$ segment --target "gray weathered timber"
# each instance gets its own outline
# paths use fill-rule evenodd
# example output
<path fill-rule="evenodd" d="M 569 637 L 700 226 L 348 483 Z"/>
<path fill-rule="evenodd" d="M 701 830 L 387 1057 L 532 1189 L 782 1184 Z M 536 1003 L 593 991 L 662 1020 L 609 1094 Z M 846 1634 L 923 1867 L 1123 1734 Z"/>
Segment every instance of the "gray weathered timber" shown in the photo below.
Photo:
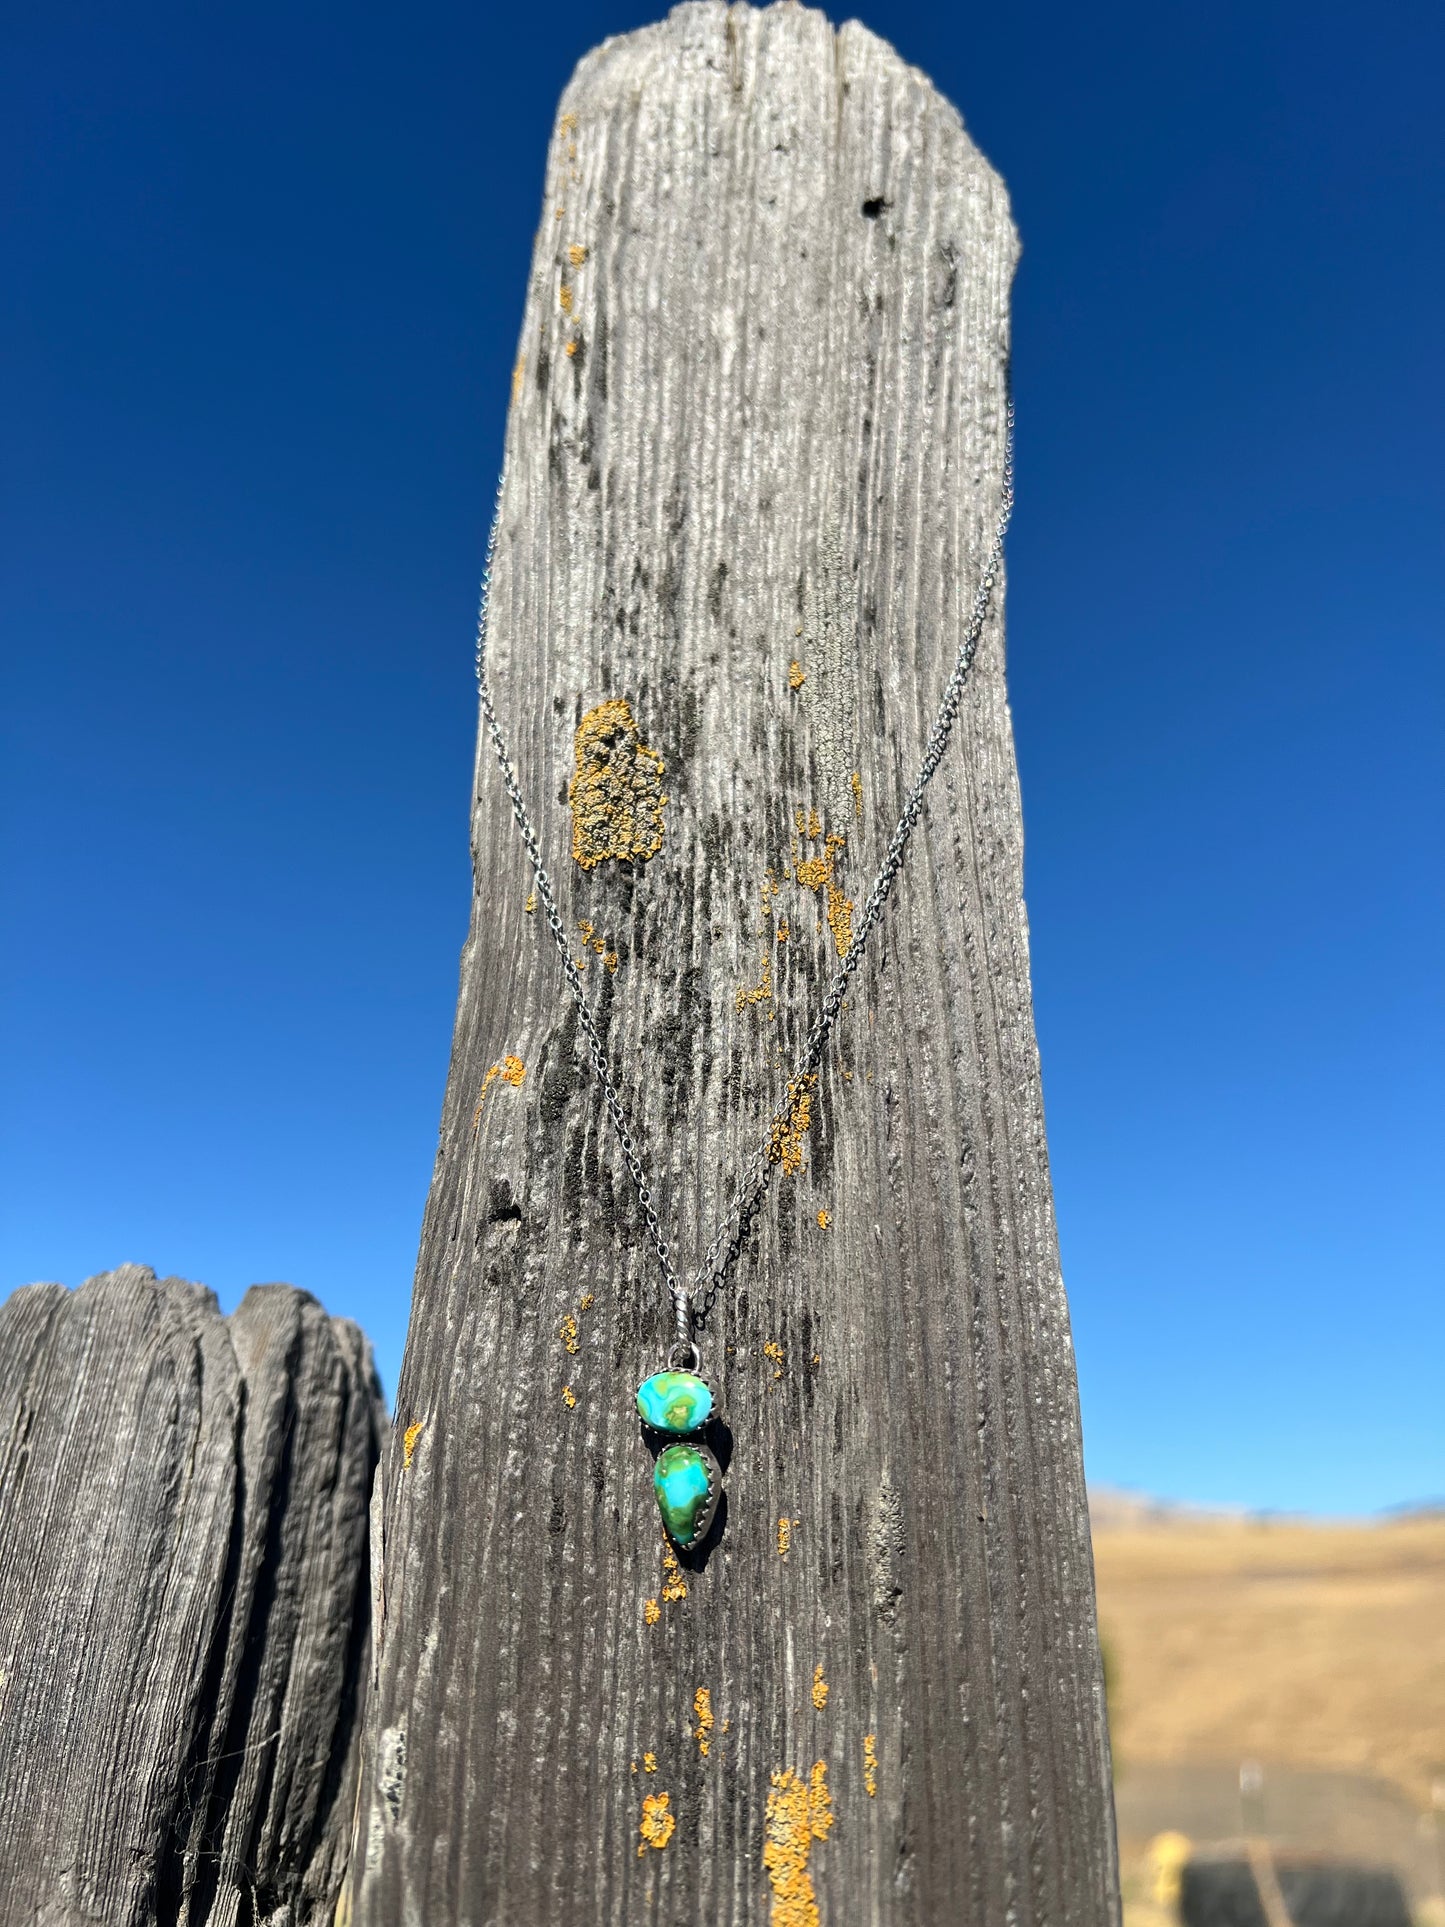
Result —
<path fill-rule="evenodd" d="M 287 1285 L 253 1287 L 229 1320 L 206 1289 L 129 1265 L 70 1291 L 48 1283 L 18 1290 L 0 1312 L 0 1923 L 303 1927 L 332 1920 L 352 1828 L 360 1711 L 368 1647 L 367 1509 L 385 1411 L 363 1335 Z"/>
<path fill-rule="evenodd" d="M 1100 1922 L 1115 1918 L 1113 1833 L 1074 1371 L 1052 1214 L 1021 895 L 1021 826 L 996 602 L 954 745 L 812 1101 L 800 1169 L 775 1189 L 704 1341 L 734 1435 L 722 1527 L 704 1554 L 668 1567 L 631 1394 L 671 1336 L 638 1212 L 576 1029 L 489 746 L 478 753 L 473 839 L 476 886 L 448 1085 L 385 1487 L 375 1744 L 360 1808 L 351 1912 L 361 1922 L 814 1927 Z M 1004 188 L 930 84 L 867 31 L 789 4 L 760 11 L 704 2 L 589 55 L 560 103 L 516 364 L 493 604 L 493 690 L 680 1259 L 696 1258 L 740 1163 L 765 1126 L 916 765 L 997 518 L 1015 233 Z"/>

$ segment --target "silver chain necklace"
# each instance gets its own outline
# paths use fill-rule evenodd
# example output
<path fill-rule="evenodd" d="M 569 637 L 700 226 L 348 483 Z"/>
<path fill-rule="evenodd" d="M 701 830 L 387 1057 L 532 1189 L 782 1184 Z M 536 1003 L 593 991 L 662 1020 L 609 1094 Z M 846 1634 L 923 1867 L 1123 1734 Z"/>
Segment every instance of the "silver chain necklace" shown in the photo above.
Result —
<path fill-rule="evenodd" d="M 647 1379 L 637 1393 L 638 1413 L 653 1433 L 677 1440 L 698 1432 L 717 1415 L 712 1389 L 699 1373 L 698 1334 L 705 1326 L 771 1181 L 774 1133 L 785 1123 L 792 1098 L 818 1070 L 845 996 L 900 870 L 928 788 L 950 741 L 1002 562 L 1005 536 L 1013 506 L 1014 409 L 1007 401 L 1000 511 L 994 539 L 974 596 L 973 608 L 939 705 L 916 778 L 906 798 L 851 941 L 830 982 L 787 1084 L 787 1095 L 747 1163 L 697 1268 L 687 1284 L 678 1278 L 650 1185 L 608 1064 L 602 1039 L 577 967 L 491 696 L 487 672 L 487 636 L 492 574 L 501 513 L 502 483 L 489 533 L 480 598 L 475 661 L 481 711 L 534 874 L 536 894 L 547 922 L 662 1275 L 678 1334 L 664 1370 Z M 717 1462 L 706 1446 L 694 1442 L 667 1444 L 656 1460 L 655 1484 L 665 1527 L 684 1551 L 700 1544 L 712 1523 L 722 1482 Z"/>

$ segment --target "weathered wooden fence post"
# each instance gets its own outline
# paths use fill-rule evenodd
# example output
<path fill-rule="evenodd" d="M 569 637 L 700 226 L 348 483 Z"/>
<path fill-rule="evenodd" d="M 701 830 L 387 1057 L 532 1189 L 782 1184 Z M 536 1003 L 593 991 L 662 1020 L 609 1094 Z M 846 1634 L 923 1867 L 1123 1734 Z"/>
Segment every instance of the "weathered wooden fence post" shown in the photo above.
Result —
<path fill-rule="evenodd" d="M 724 1527 L 704 1556 L 678 1559 L 663 1540 L 631 1394 L 672 1336 L 640 1216 L 562 980 L 490 747 L 477 761 L 474 910 L 385 1494 L 373 1754 L 353 1862 L 352 1918 L 366 1923 L 581 1924 L 1107 1923 L 1116 1909 L 1109 1779 L 1073 1362 L 1057 1257 L 1030 1000 L 1019 811 L 996 601 L 951 751 L 782 1171 L 706 1334 L 733 1436 Z M 999 516 L 1014 232 L 1004 189 L 945 100 L 870 33 L 791 4 L 760 11 L 703 0 L 591 54 L 567 88 L 555 131 L 515 373 L 493 598 L 492 682 L 571 937 L 680 1259 L 695 1258 L 774 1106 L 913 778 Z"/>
<path fill-rule="evenodd" d="M 367 1510 L 385 1414 L 365 1338 L 303 1293 L 281 1285 L 253 1288 L 228 1320 L 208 1290 L 128 1264 L 71 1292 L 58 1285 L 28 1285 L 0 1305 L 0 1927 L 101 1922 L 107 1927 L 317 1927 L 333 1918 L 352 1830 L 368 1647 Z"/>

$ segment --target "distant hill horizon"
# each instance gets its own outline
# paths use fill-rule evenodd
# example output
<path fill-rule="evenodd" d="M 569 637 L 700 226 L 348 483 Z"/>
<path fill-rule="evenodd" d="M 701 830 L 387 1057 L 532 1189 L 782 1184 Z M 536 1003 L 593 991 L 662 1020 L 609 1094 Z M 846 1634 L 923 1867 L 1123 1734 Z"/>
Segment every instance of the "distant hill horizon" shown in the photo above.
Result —
<path fill-rule="evenodd" d="M 1212 1521 L 1238 1523 L 1276 1521 L 1326 1526 L 1445 1517 L 1445 1495 L 1404 1501 L 1369 1512 L 1314 1512 L 1190 1500 L 1151 1494 L 1139 1488 L 1109 1484 L 1089 1484 L 1088 1501 L 1091 1523 L 1096 1530 L 1198 1525 Z"/>

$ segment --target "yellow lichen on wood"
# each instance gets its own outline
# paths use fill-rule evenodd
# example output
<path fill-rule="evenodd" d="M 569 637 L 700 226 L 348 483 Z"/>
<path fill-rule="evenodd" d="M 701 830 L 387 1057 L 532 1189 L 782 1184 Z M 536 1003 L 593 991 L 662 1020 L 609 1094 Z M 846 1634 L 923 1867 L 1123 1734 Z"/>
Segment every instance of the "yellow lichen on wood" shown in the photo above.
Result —
<path fill-rule="evenodd" d="M 570 1355 L 577 1355 L 579 1351 L 579 1329 L 576 1315 L 569 1311 L 559 1325 L 559 1334 L 565 1351 Z"/>
<path fill-rule="evenodd" d="M 801 689 L 806 680 L 806 674 L 801 663 L 798 659 L 794 659 L 790 662 L 788 680 L 790 690 L 795 692 Z"/>
<path fill-rule="evenodd" d="M 714 1722 L 709 1688 L 698 1687 L 694 1694 L 693 1711 L 696 1724 L 695 1733 L 700 1755 L 704 1757 L 708 1755 Z"/>
<path fill-rule="evenodd" d="M 517 399 L 521 392 L 524 377 L 526 356 L 522 354 L 518 358 L 513 368 L 511 389 L 513 402 Z"/>
<path fill-rule="evenodd" d="M 537 899 L 535 887 L 529 894 L 524 903 L 524 911 L 530 914 L 535 912 L 537 905 Z"/>
<path fill-rule="evenodd" d="M 786 1559 L 790 1550 L 793 1529 L 801 1522 L 797 1519 L 784 1516 L 777 1520 L 777 1549 L 779 1557 Z"/>
<path fill-rule="evenodd" d="M 775 1381 L 780 1380 L 783 1376 L 785 1357 L 781 1344 L 775 1340 L 768 1340 L 763 1347 L 763 1353 L 774 1365 L 773 1377 Z"/>
<path fill-rule="evenodd" d="M 655 1773 L 657 1769 L 656 1755 L 649 1750 L 643 1754 L 643 1763 L 644 1771 L 649 1774 Z"/>
<path fill-rule="evenodd" d="M 659 1851 L 666 1847 L 675 1829 L 675 1817 L 670 1809 L 670 1796 L 666 1793 L 645 1795 L 639 1829 L 642 1844 L 638 1846 L 638 1856 L 643 1857 L 649 1847 Z"/>
<path fill-rule="evenodd" d="M 830 1212 L 824 1208 L 820 1208 L 816 1215 L 816 1221 L 820 1230 L 829 1230 L 832 1222 Z"/>
<path fill-rule="evenodd" d="M 832 1827 L 834 1820 L 831 1795 L 826 1782 L 827 1767 L 825 1762 L 818 1760 L 813 1766 L 810 1776 L 810 1802 L 811 1826 L 814 1836 L 819 1839 L 826 1838 Z"/>
<path fill-rule="evenodd" d="M 568 259 L 573 267 L 580 267 L 586 260 L 588 251 L 586 245 L 575 243 L 568 247 Z"/>
<path fill-rule="evenodd" d="M 870 1799 L 876 1797 L 877 1789 L 877 1765 L 876 1736 L 870 1733 L 864 1736 L 863 1744 L 865 1789 Z"/>
<path fill-rule="evenodd" d="M 579 343 L 575 337 L 567 341 L 564 346 L 564 353 L 570 358 L 575 356 L 578 350 Z"/>
<path fill-rule="evenodd" d="M 823 1710 L 827 1703 L 830 1689 L 824 1677 L 824 1670 L 820 1661 L 815 1667 L 811 1693 L 813 1705 L 818 1710 Z"/>
<path fill-rule="evenodd" d="M 559 304 L 564 314 L 571 314 L 573 307 L 573 291 L 564 279 L 559 288 Z"/>
<path fill-rule="evenodd" d="M 575 133 L 578 123 L 576 113 L 568 112 L 560 116 L 559 123 L 559 130 L 562 136 L 569 138 Z"/>
<path fill-rule="evenodd" d="M 650 1625 L 656 1624 L 661 1619 L 661 1609 L 656 1598 L 650 1598 L 644 1601 L 643 1614 L 645 1624 Z"/>
<path fill-rule="evenodd" d="M 426 1421 L 418 1419 L 407 1426 L 403 1435 L 403 1467 L 408 1470 L 412 1464 L 417 1443 Z"/>
<path fill-rule="evenodd" d="M 579 1311 L 585 1311 L 591 1309 L 595 1302 L 595 1296 L 590 1291 L 583 1294 L 579 1301 Z"/>
<path fill-rule="evenodd" d="M 781 1165 L 785 1175 L 794 1176 L 801 1172 L 803 1161 L 803 1140 L 811 1124 L 812 1093 L 817 1081 L 816 1072 L 790 1081 L 784 1106 L 774 1116 L 771 1122 L 766 1150 L 769 1161 Z"/>
<path fill-rule="evenodd" d="M 575 1409 L 577 1402 L 577 1397 L 570 1384 L 562 1386 L 562 1400 L 569 1409 Z"/>
<path fill-rule="evenodd" d="M 863 790 L 861 773 L 855 769 L 850 776 L 850 785 L 852 790 L 855 820 L 861 822 L 863 814 Z"/>
<path fill-rule="evenodd" d="M 665 1603 L 673 1603 L 687 1597 L 687 1586 L 677 1559 L 669 1544 L 664 1543 L 662 1564 L 664 1575 L 661 1597 Z"/>
<path fill-rule="evenodd" d="M 833 1826 L 832 1802 L 826 1783 L 826 1763 L 816 1762 L 807 1781 L 790 1768 L 773 1772 L 768 1796 L 763 1861 L 772 1889 L 770 1927 L 819 1927 L 820 1917 L 815 1891 L 808 1869 L 814 1841 L 825 1839 Z"/>
<path fill-rule="evenodd" d="M 575 771 L 567 793 L 573 821 L 572 854 L 580 867 L 590 870 L 609 858 L 646 861 L 661 849 L 663 840 L 663 808 L 668 799 L 660 787 L 664 769 L 662 757 L 641 742 L 637 724 L 626 699 L 610 699 L 589 711 L 578 726 L 574 737 Z"/>
<path fill-rule="evenodd" d="M 736 993 L 735 1008 L 741 1014 L 748 1006 L 769 1002 L 773 994 L 772 968 L 769 953 L 765 950 L 762 955 L 759 981 L 756 985 L 740 987 Z"/>
<path fill-rule="evenodd" d="M 521 1086 L 526 1075 L 523 1061 L 514 1055 L 508 1054 L 499 1062 L 492 1065 L 486 1073 L 478 1102 L 473 1115 L 472 1132 L 475 1137 L 486 1096 L 493 1082 L 499 1079 L 504 1083 L 516 1088 Z"/>
<path fill-rule="evenodd" d="M 807 890 L 824 892 L 826 905 L 825 916 L 839 956 L 845 956 L 851 944 L 854 903 L 845 893 L 838 878 L 838 857 L 846 845 L 846 837 L 840 832 L 832 832 L 825 837 L 823 854 L 795 860 L 794 877 Z M 821 832 L 816 812 L 805 813 L 799 809 L 796 817 L 800 835 L 816 838 Z"/>

